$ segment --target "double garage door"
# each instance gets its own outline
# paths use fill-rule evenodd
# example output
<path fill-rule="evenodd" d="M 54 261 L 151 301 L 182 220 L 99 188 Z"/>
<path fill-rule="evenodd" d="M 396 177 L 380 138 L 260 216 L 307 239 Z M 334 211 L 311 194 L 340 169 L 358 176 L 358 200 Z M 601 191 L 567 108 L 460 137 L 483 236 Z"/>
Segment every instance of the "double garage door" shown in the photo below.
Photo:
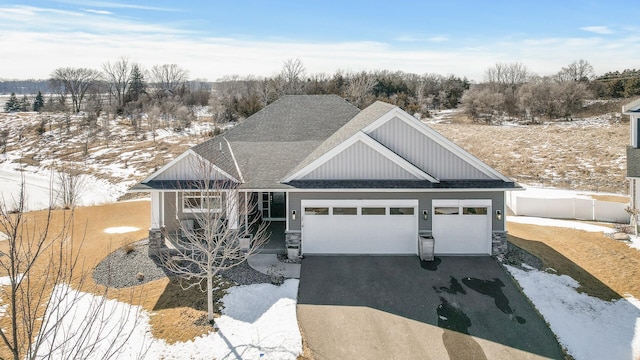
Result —
<path fill-rule="evenodd" d="M 302 253 L 308 254 L 417 254 L 418 218 L 418 200 L 302 200 Z"/>
<path fill-rule="evenodd" d="M 418 222 L 423 218 L 418 206 L 418 200 L 302 200 L 302 254 L 418 254 Z M 442 255 L 491 254 L 491 200 L 433 200 L 430 213 L 433 235 L 435 239 L 435 253 Z"/>

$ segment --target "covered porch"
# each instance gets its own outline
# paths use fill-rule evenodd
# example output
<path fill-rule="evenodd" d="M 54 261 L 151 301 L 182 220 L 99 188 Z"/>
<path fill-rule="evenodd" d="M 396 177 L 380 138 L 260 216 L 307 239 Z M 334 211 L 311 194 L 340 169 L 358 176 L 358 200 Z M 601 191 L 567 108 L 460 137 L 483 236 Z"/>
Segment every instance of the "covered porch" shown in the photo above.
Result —
<path fill-rule="evenodd" d="M 264 223 L 267 227 L 265 231 L 267 238 L 266 242 L 260 247 L 259 252 L 263 254 L 286 254 L 285 234 L 286 230 L 286 204 L 287 196 L 286 192 L 244 191 L 240 190 L 235 195 L 229 194 L 224 197 L 226 204 L 221 204 L 226 215 L 219 218 L 231 229 L 236 229 L 240 237 L 245 237 L 249 234 L 255 235 L 259 226 Z M 150 232 L 162 234 L 157 245 L 164 248 L 175 249 L 180 248 L 180 239 L 184 240 L 185 231 L 198 231 L 202 225 L 194 213 L 186 213 L 183 209 L 184 196 L 183 191 L 163 192 L 152 192 L 152 228 Z"/>

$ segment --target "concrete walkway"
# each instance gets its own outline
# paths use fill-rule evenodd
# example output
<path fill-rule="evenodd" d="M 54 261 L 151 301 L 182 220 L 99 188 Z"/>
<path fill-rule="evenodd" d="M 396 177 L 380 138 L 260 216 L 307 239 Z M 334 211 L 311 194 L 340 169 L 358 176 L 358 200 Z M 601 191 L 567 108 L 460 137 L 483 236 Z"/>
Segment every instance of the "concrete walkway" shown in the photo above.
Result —
<path fill-rule="evenodd" d="M 301 264 L 285 263 L 278 260 L 276 254 L 255 254 L 248 258 L 248 263 L 250 267 L 264 274 L 271 275 L 275 270 L 285 278 L 299 278 L 300 276 Z"/>

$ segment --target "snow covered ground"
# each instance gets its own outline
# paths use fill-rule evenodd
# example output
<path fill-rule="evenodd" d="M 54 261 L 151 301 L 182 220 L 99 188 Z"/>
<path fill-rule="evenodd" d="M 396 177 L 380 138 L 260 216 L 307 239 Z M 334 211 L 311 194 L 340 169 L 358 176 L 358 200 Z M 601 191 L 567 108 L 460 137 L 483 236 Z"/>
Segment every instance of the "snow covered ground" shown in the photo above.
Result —
<path fill-rule="evenodd" d="M 551 329 L 556 335 L 561 343 L 576 360 L 599 359 L 623 359 L 632 360 L 640 358 L 640 300 L 631 297 L 609 302 L 577 292 L 578 282 L 566 275 L 556 275 L 532 269 L 523 270 L 510 266 L 506 266 L 508 270 L 518 282 L 538 310 L 549 324 Z"/>
<path fill-rule="evenodd" d="M 55 205 L 59 204 L 59 174 L 55 172 L 35 171 L 29 168 L 21 171 L 19 165 L 5 161 L 0 164 L 0 198 L 11 211 L 16 207 L 20 192 L 20 187 L 24 177 L 26 199 L 25 206 L 27 211 L 39 210 L 48 208 L 51 200 Z M 114 184 L 87 174 L 80 176 L 78 206 L 88 206 L 115 202 L 128 188 L 129 184 L 125 183 Z"/>
<path fill-rule="evenodd" d="M 539 217 L 517 216 L 508 216 L 506 221 L 510 222 L 534 225 L 560 227 L 586 231 L 591 232 L 596 232 L 611 233 L 615 232 L 615 229 L 608 227 L 578 221 L 543 218 Z"/>
<path fill-rule="evenodd" d="M 75 354 L 87 358 L 100 358 L 99 354 L 108 352 L 110 347 L 123 341 L 130 334 L 130 338 L 115 357 L 119 359 L 138 359 L 142 353 L 146 359 L 295 359 L 302 351 L 302 342 L 296 318 L 296 299 L 299 281 L 295 279 L 290 279 L 280 286 L 262 284 L 231 287 L 222 300 L 224 307 L 221 318 L 216 319 L 217 330 L 197 338 L 192 341 L 168 344 L 163 340 L 152 338 L 149 321 L 154 315 L 138 307 L 114 300 L 103 300 L 89 293 L 70 293 L 66 296 L 61 296 L 62 311 L 73 304 L 64 301 L 80 295 L 80 300 L 74 304 L 69 315 L 63 318 L 60 330 L 68 334 L 76 334 L 80 340 L 79 329 L 85 329 L 83 336 L 90 341 L 95 338 L 103 338 L 97 343 L 96 356 L 85 357 L 88 354 Z M 111 314 L 105 322 L 87 330 L 86 315 L 96 313 L 97 306 L 102 306 L 106 314 Z M 70 290 L 66 285 L 59 285 L 54 293 L 63 294 Z M 54 358 L 64 358 L 63 354 L 54 353 L 50 356 Z"/>
<path fill-rule="evenodd" d="M 558 275 L 529 268 L 523 270 L 510 266 L 506 266 L 508 270 L 518 282 L 527 296 L 549 324 L 561 343 L 576 360 L 587 359 L 625 359 L 634 360 L 640 358 L 640 300 L 630 296 L 619 300 L 609 302 L 575 291 L 579 286 L 578 282 L 566 275 Z M 533 225 L 561 227 L 593 232 L 612 233 L 614 229 L 604 226 L 600 226 L 577 221 L 518 216 L 509 216 L 506 221 Z M 632 236 L 631 247 L 640 248 L 640 241 Z"/>

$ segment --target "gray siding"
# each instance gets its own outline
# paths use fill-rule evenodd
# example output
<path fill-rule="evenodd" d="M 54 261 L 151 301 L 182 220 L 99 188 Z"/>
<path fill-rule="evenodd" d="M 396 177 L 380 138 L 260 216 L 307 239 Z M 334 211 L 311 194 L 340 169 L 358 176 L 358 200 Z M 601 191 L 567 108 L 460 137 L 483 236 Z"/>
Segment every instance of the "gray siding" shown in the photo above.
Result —
<path fill-rule="evenodd" d="M 336 192 L 300 193 L 288 192 L 289 210 L 289 215 L 294 209 L 297 214 L 302 214 L 301 209 L 301 200 L 314 199 L 418 199 L 419 203 L 418 211 L 420 215 L 419 222 L 419 230 L 432 230 L 432 217 L 431 211 L 433 199 L 492 199 L 492 231 L 502 231 L 506 230 L 504 220 L 506 217 L 503 213 L 503 220 L 500 221 L 496 219 L 495 214 L 496 210 L 504 211 L 504 191 L 494 191 L 492 192 L 366 192 L 350 193 L 346 192 L 342 193 Z M 295 221 L 289 217 L 289 230 L 301 230 L 301 216 L 296 216 Z M 429 216 L 428 220 L 423 220 L 421 215 L 423 210 L 429 210 Z"/>
<path fill-rule="evenodd" d="M 179 220 L 176 219 L 176 214 L 177 210 L 175 204 L 176 206 L 176 192 L 164 192 L 164 223 L 167 233 L 172 234 L 179 230 Z"/>
<path fill-rule="evenodd" d="M 443 180 L 450 179 L 490 179 L 490 177 L 483 173 L 473 166 L 439 144 L 397 118 L 394 118 L 370 133 L 370 136 L 432 176 Z"/>
<path fill-rule="evenodd" d="M 316 180 L 320 179 L 331 180 L 386 180 L 390 179 L 397 180 L 416 180 L 417 178 L 401 167 L 378 152 L 362 142 L 358 141 L 325 163 L 302 178 L 308 180 Z"/>
<path fill-rule="evenodd" d="M 154 180 L 201 180 L 205 176 L 211 176 L 219 178 L 228 178 L 218 171 L 213 169 L 209 169 L 206 165 L 200 165 L 200 160 L 195 158 L 192 154 L 183 158 L 179 161 L 168 168 L 153 179 Z"/>
<path fill-rule="evenodd" d="M 180 220 L 187 219 L 194 219 L 196 215 L 189 213 L 182 212 L 182 193 L 174 192 L 164 192 L 164 223 L 166 231 L 170 234 L 177 233 L 180 229 Z M 223 203 L 226 203 L 226 196 L 223 194 Z M 176 196 L 178 201 L 176 202 Z"/>
<path fill-rule="evenodd" d="M 632 146 L 627 146 L 627 177 L 631 177 L 640 178 L 640 149 L 636 148 Z"/>

